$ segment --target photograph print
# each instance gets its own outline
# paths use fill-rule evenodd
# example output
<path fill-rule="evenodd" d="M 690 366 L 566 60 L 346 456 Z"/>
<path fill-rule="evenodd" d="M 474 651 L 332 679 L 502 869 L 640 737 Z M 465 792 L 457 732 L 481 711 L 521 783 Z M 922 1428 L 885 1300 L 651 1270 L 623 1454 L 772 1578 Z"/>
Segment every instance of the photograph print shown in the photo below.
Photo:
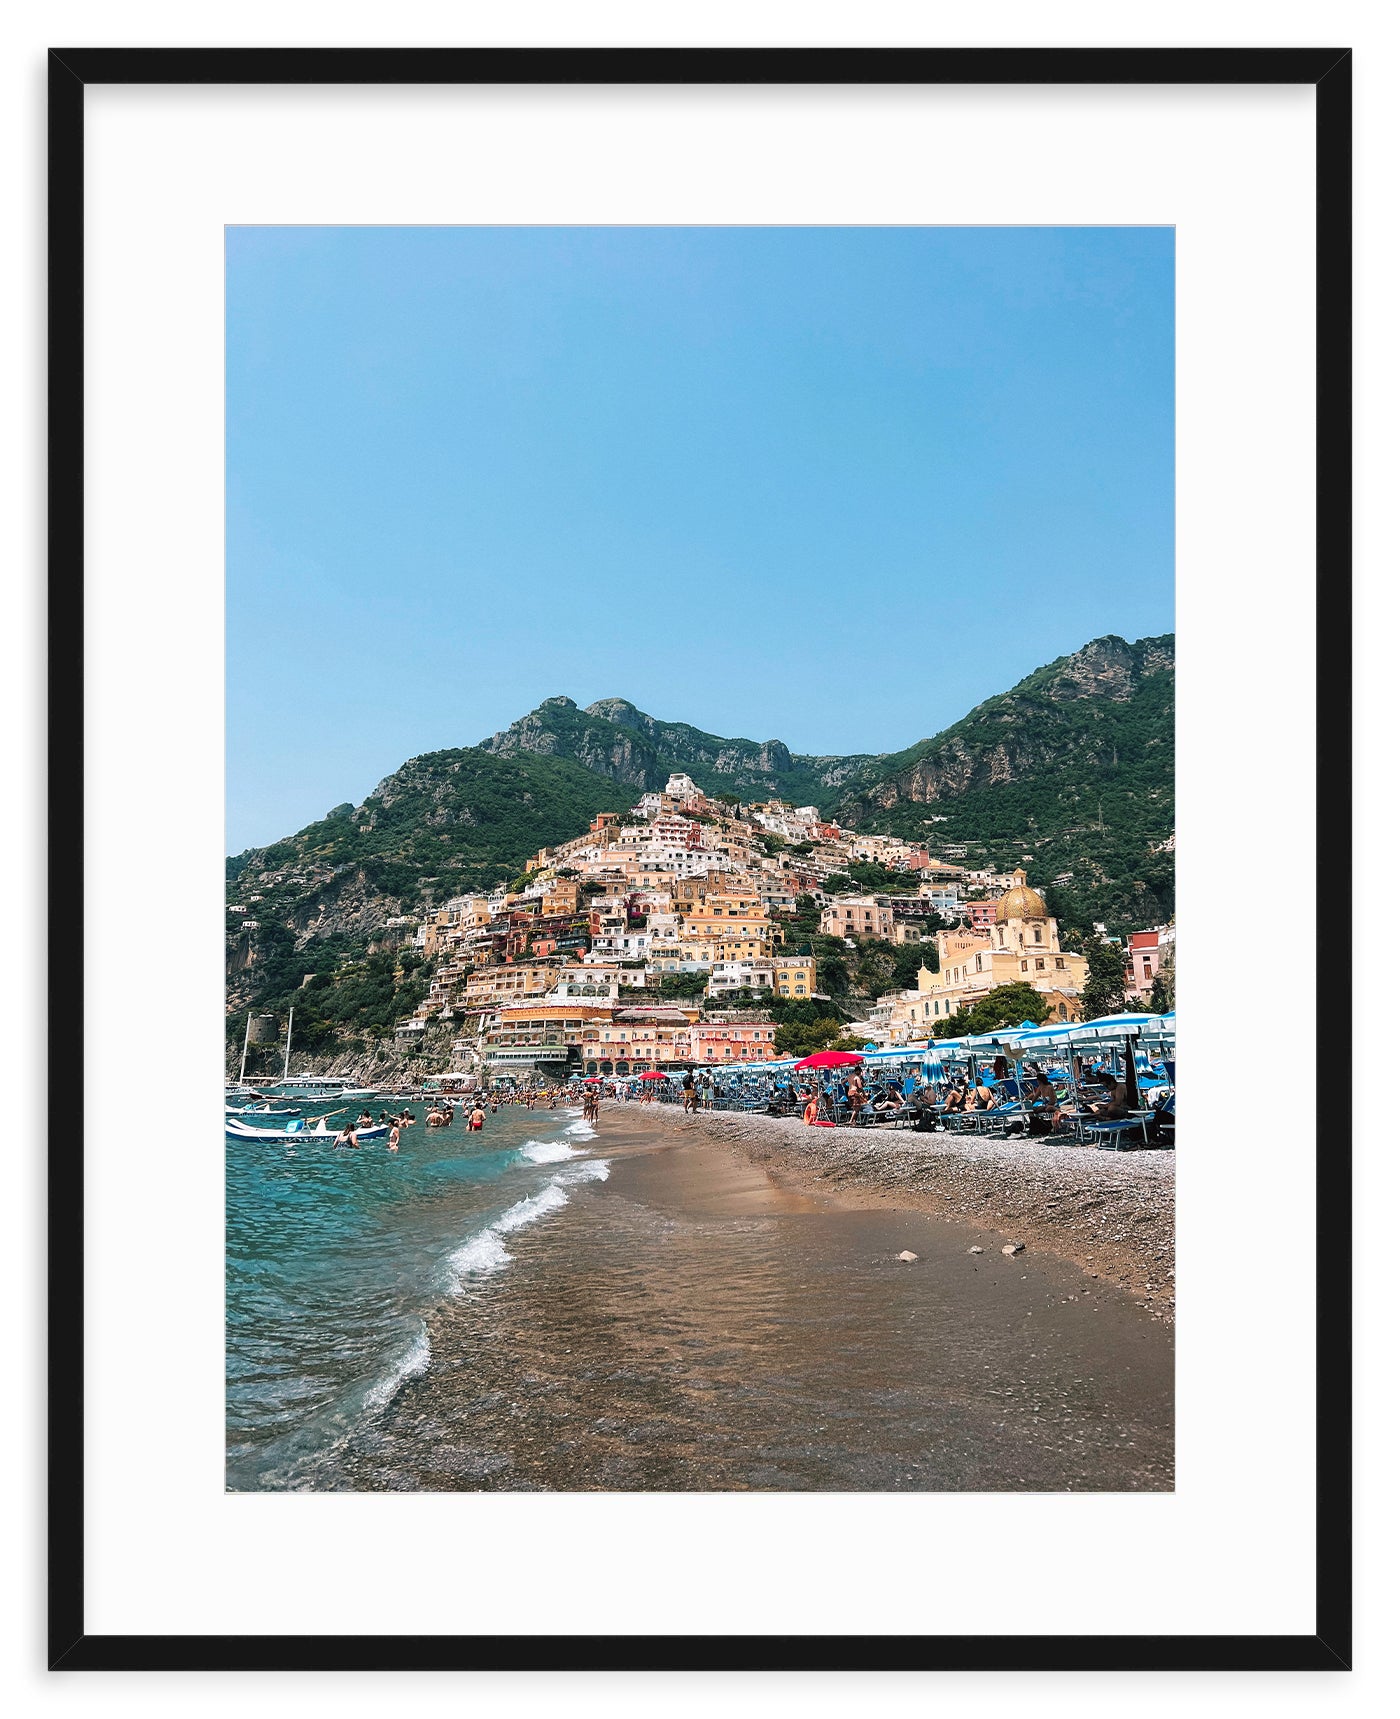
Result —
<path fill-rule="evenodd" d="M 226 234 L 226 1485 L 230 1491 L 1162 1492 L 1174 1488 L 1175 814 L 1174 789 L 1174 235 L 1170 228 L 229 227 Z"/>

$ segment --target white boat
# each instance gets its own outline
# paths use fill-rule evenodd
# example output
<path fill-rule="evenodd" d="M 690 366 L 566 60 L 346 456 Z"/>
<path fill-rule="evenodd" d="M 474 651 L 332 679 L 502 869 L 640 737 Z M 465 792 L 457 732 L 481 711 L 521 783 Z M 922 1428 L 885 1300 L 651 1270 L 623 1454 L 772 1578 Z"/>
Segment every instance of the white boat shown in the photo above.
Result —
<path fill-rule="evenodd" d="M 374 1089 L 357 1088 L 347 1085 L 345 1077 L 305 1075 L 285 1078 L 264 1089 L 266 1096 L 278 1099 L 293 1099 L 317 1102 L 324 1100 L 338 1100 L 348 1101 L 368 1099 L 374 1096 Z"/>
<path fill-rule="evenodd" d="M 226 1116 L 251 1116 L 289 1118 L 296 1115 L 295 1109 L 276 1109 L 266 1104 L 259 1105 L 251 1104 L 237 1107 L 226 1104 L 225 1109 Z"/>
<path fill-rule="evenodd" d="M 273 1142 L 281 1144 L 298 1143 L 302 1141 L 333 1145 L 343 1131 L 338 1127 L 328 1127 L 324 1118 L 318 1118 L 314 1126 L 298 1120 L 289 1123 L 280 1128 L 258 1128 L 242 1122 L 237 1117 L 226 1117 L 226 1140 Z M 386 1138 L 390 1130 L 386 1124 L 354 1129 L 357 1140 L 361 1143 L 372 1143 Z"/>
<path fill-rule="evenodd" d="M 225 1087 L 226 1111 L 230 1110 L 232 1100 L 262 1098 L 319 1102 L 328 1100 L 355 1101 L 375 1097 L 374 1089 L 351 1087 L 344 1076 L 303 1075 L 295 1077 L 290 1076 L 290 1059 L 294 1010 L 288 1010 L 283 1076 L 280 1081 L 260 1084 L 256 1092 L 244 1084 L 254 1016 L 250 1010 L 245 1028 L 245 1038 L 238 1085 Z"/>

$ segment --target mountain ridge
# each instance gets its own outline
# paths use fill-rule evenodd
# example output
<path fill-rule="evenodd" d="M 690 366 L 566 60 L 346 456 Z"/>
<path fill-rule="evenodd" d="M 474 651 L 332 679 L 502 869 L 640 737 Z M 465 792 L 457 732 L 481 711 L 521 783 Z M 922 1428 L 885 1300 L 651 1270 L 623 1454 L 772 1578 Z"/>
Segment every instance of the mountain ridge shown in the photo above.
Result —
<path fill-rule="evenodd" d="M 1038 668 L 955 723 L 899 752 L 826 757 L 795 753 L 781 740 L 734 739 L 652 717 L 624 698 L 603 698 L 584 708 L 558 694 L 476 747 L 449 748 L 408 759 L 357 806 L 346 803 L 294 835 L 228 859 L 230 1008 L 288 998 L 309 976 L 330 974 L 399 940 L 392 923 L 411 921 L 450 897 L 486 890 L 521 873 L 534 853 L 582 832 L 597 811 L 626 812 L 641 792 L 661 788 L 672 771 L 683 770 L 708 794 L 815 805 L 848 827 L 914 838 L 936 849 L 958 848 L 968 866 L 1027 866 L 1061 918 L 1080 927 L 1100 919 L 1119 931 L 1159 923 L 1174 911 L 1174 636 L 1132 641 L 1109 634 Z M 412 1004 L 401 973 L 375 993 L 362 1024 L 385 1026 Z"/>

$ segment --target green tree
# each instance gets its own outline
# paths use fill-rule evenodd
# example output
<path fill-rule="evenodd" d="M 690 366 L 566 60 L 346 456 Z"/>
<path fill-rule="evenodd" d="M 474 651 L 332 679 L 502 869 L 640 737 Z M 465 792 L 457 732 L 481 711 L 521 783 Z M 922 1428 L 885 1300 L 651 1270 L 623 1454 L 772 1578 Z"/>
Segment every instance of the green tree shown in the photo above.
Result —
<path fill-rule="evenodd" d="M 1161 961 L 1157 972 L 1154 977 L 1148 1004 L 1149 1010 L 1154 1013 L 1166 1013 L 1175 1009 L 1175 971 L 1174 946 L 1168 945 L 1161 951 Z"/>
<path fill-rule="evenodd" d="M 704 994 L 708 980 L 708 972 L 682 973 L 661 973 L 656 986 L 661 1000 L 693 998 Z"/>
<path fill-rule="evenodd" d="M 836 1016 L 822 1016 L 811 1022 L 787 1021 L 777 1025 L 774 1042 L 775 1052 L 780 1057 L 804 1057 L 821 1050 L 841 1048 L 860 1048 L 845 1032 L 845 1022 Z"/>
<path fill-rule="evenodd" d="M 1041 995 L 1024 981 L 995 987 L 970 1008 L 961 1009 L 953 1015 L 941 1019 L 934 1025 L 932 1036 L 939 1039 L 994 1032 L 1003 1027 L 1018 1025 L 1026 1019 L 1041 1025 L 1049 1016 L 1049 1009 Z"/>
<path fill-rule="evenodd" d="M 846 960 L 843 956 L 831 951 L 821 951 L 817 957 L 817 981 L 822 993 L 831 996 L 848 995 L 853 988 Z M 818 944 L 828 940 L 819 939 Z"/>
<path fill-rule="evenodd" d="M 1102 943 L 1095 938 L 1085 951 L 1088 964 L 1088 973 L 1081 997 L 1081 1005 L 1085 1020 L 1124 1012 L 1126 1007 L 1125 992 L 1125 957 L 1121 945 Z"/>

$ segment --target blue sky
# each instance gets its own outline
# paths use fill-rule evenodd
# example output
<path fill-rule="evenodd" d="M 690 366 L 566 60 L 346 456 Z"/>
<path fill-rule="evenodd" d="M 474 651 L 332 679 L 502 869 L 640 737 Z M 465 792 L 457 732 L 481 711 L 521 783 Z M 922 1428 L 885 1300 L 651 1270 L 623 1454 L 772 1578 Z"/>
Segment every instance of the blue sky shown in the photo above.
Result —
<path fill-rule="evenodd" d="M 1169 229 L 230 228 L 227 238 L 228 849 L 269 842 L 364 794 L 408 756 L 477 742 L 553 694 L 625 697 L 658 716 L 819 754 L 898 749 L 936 731 L 1035 667 L 1107 632 L 1132 638 L 1173 629 L 1173 235 Z"/>

